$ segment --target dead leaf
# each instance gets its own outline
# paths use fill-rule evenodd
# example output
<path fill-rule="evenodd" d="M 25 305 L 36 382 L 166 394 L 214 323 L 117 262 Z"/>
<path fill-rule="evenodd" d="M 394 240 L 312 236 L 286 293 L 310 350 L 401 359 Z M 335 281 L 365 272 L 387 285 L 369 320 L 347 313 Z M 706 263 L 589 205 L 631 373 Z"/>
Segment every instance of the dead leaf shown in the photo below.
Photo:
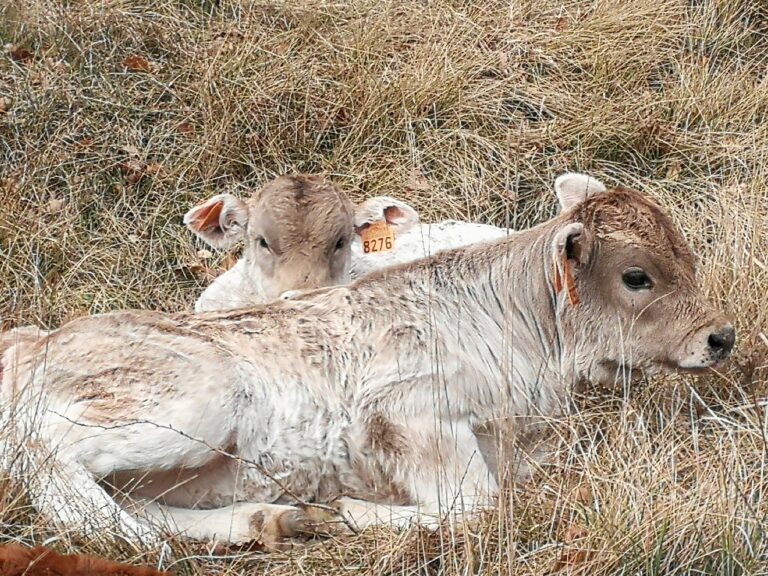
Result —
<path fill-rule="evenodd" d="M 92 147 L 95 141 L 92 137 L 86 137 L 75 143 L 74 146 L 77 150 L 84 150 Z"/>
<path fill-rule="evenodd" d="M 420 192 L 429 191 L 431 188 L 429 181 L 419 171 L 414 169 L 411 172 L 408 180 L 406 181 L 405 186 L 406 191 L 415 192 Z"/>
<path fill-rule="evenodd" d="M 209 250 L 203 249 L 197 251 L 197 255 L 199 259 L 206 260 L 212 258 L 212 254 Z"/>
<path fill-rule="evenodd" d="M 564 533 L 563 538 L 564 543 L 571 543 L 584 538 L 588 535 L 588 533 L 585 527 L 578 524 L 571 524 Z"/>
<path fill-rule="evenodd" d="M 11 104 L 11 102 L 9 98 L 5 97 L 0 97 L 0 114 L 2 114 L 7 113 L 10 108 Z"/>
<path fill-rule="evenodd" d="M 591 506 L 594 501 L 594 496 L 591 487 L 587 484 L 582 484 L 575 487 L 571 492 L 571 498 L 576 502 L 582 505 L 587 506 Z"/>
<path fill-rule="evenodd" d="M 335 118 L 335 125 L 343 127 L 348 126 L 352 121 L 352 115 L 349 110 L 345 107 L 341 107 L 336 111 Z"/>
<path fill-rule="evenodd" d="M 145 168 L 145 172 L 148 174 L 153 176 L 158 174 L 163 171 L 163 167 L 161 164 L 157 163 L 149 163 Z"/>
<path fill-rule="evenodd" d="M 190 136 L 194 135 L 195 131 L 193 126 L 190 122 L 184 121 L 176 126 L 176 131 L 186 136 Z"/>
<path fill-rule="evenodd" d="M 133 72 L 143 72 L 147 73 L 151 72 L 151 66 L 148 60 L 138 55 L 132 55 L 126 57 L 122 60 L 122 64 L 128 71 Z"/>
<path fill-rule="evenodd" d="M 187 269 L 199 280 L 207 283 L 212 281 L 216 276 L 211 269 L 206 263 L 202 262 L 203 263 L 198 262 L 187 265 Z"/>
<path fill-rule="evenodd" d="M 11 59 L 18 62 L 26 63 L 30 61 L 34 58 L 34 53 L 27 49 L 18 45 L 14 44 L 9 44 L 5 46 Z"/>
<path fill-rule="evenodd" d="M 62 277 L 61 273 L 57 270 L 54 269 L 47 273 L 45 277 L 45 284 L 51 287 L 54 287 L 61 281 Z"/>
<path fill-rule="evenodd" d="M 143 178 L 146 167 L 145 163 L 136 159 L 132 159 L 120 164 L 120 168 L 124 175 L 126 182 L 132 185 L 138 183 Z"/>
<path fill-rule="evenodd" d="M 568 28 L 569 26 L 569 22 L 567 18 L 565 17 L 561 17 L 557 19 L 555 26 L 556 31 L 562 31 Z"/>
<path fill-rule="evenodd" d="M 63 60 L 59 60 L 52 58 L 45 58 L 45 64 L 48 69 L 63 76 L 68 70 L 68 64 Z"/>
<path fill-rule="evenodd" d="M 223 258 L 220 264 L 221 271 L 226 271 L 232 268 L 237 262 L 238 258 L 236 254 L 229 254 Z"/>
<path fill-rule="evenodd" d="M 583 563 L 588 559 L 589 553 L 588 549 L 577 544 L 588 536 L 588 532 L 585 527 L 577 524 L 572 524 L 567 529 L 563 535 L 562 541 L 565 545 L 555 565 L 554 572 L 558 572 L 567 569 L 571 569 L 576 566 Z"/>
<path fill-rule="evenodd" d="M 139 156 L 140 154 L 139 148 L 135 146 L 130 144 L 126 144 L 121 147 L 121 149 L 129 155 L 132 156 Z"/>

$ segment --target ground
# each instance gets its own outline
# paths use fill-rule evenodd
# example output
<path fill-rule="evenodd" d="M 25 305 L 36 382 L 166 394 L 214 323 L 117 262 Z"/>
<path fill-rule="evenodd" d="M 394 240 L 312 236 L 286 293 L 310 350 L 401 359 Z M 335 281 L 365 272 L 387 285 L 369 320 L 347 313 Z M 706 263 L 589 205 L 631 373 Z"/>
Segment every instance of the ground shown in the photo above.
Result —
<path fill-rule="evenodd" d="M 32 322 L 52 328 L 77 315 L 130 307 L 176 310 L 190 308 L 198 291 L 232 262 L 232 255 L 205 252 L 181 225 L 181 216 L 194 203 L 221 191 L 243 192 L 278 174 L 299 171 L 323 173 L 339 182 L 355 200 L 384 193 L 414 203 L 426 220 L 449 217 L 523 228 L 554 214 L 553 179 L 564 170 L 578 170 L 647 192 L 670 210 L 696 251 L 706 294 L 733 315 L 738 333 L 737 351 L 729 365 L 700 377 L 669 376 L 644 382 L 615 399 L 594 390 L 577 413 L 553 424 L 562 437 L 560 456 L 529 483 L 509 490 L 492 514 L 456 533 L 367 531 L 344 542 L 329 540 L 288 554 L 230 553 L 226 558 L 202 559 L 203 547 L 178 541 L 169 551 L 145 554 L 98 539 L 82 541 L 69 534 L 55 534 L 25 504 L 22 486 L 7 486 L 0 499 L 4 537 L 37 544 L 53 536 L 57 550 L 96 552 L 135 563 L 169 563 L 180 574 L 242 574 L 269 569 L 271 574 L 409 574 L 690 573 L 753 574 L 768 571 L 764 518 L 768 512 L 766 414 L 761 399 L 768 389 L 768 74 L 768 7 L 749 0 L 433 0 L 361 0 L 258 3 L 229 0 L 103 0 L 0 0 L 0 18 L 0 316 L 6 327 Z"/>

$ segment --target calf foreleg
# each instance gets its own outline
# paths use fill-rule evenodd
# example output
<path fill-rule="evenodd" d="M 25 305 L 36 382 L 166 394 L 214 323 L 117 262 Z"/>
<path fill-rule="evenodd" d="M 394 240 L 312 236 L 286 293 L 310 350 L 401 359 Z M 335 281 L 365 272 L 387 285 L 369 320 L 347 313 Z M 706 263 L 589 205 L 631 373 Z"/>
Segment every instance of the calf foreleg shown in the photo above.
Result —
<path fill-rule="evenodd" d="M 138 515 L 147 517 L 152 523 L 164 526 L 171 532 L 187 538 L 230 545 L 240 545 L 256 542 L 273 549 L 282 549 L 290 545 L 289 539 L 306 538 L 318 535 L 340 535 L 349 531 L 340 515 L 331 508 L 311 506 L 302 507 L 263 503 L 238 502 L 232 505 L 214 509 L 192 509 L 166 506 L 154 502 L 134 501 L 130 508 Z"/>

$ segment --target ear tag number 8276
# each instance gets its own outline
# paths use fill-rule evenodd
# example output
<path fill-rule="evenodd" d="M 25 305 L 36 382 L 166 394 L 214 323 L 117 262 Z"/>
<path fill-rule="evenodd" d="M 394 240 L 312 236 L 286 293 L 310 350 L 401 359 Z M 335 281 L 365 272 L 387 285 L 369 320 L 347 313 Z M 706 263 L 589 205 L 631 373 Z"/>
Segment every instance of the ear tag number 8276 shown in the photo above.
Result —
<path fill-rule="evenodd" d="M 363 253 L 385 252 L 393 250 L 395 245 L 395 235 L 394 228 L 388 225 L 387 221 L 378 221 L 371 224 L 362 231 L 361 235 L 361 239 L 363 243 Z"/>

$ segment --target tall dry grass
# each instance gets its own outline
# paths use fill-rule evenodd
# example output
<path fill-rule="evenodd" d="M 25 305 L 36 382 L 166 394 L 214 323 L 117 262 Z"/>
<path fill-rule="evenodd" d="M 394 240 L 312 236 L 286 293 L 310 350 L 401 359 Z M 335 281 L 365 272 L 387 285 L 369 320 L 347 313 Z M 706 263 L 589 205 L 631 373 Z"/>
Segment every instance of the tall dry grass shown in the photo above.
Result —
<path fill-rule="evenodd" d="M 187 308 L 225 256 L 203 260 L 179 220 L 190 204 L 225 189 L 243 190 L 285 171 L 323 172 L 340 182 L 356 200 L 375 193 L 399 196 L 418 206 L 425 218 L 455 217 L 524 228 L 554 213 L 553 178 L 564 169 L 589 171 L 609 183 L 631 185 L 653 195 L 674 214 L 701 259 L 701 278 L 709 295 L 735 316 L 739 347 L 729 367 L 700 378 L 672 376 L 641 384 L 615 399 L 595 390 L 576 413 L 556 422 L 561 455 L 529 484 L 510 489 L 483 522 L 455 533 L 368 531 L 344 543 L 329 541 L 286 555 L 233 554 L 224 559 L 205 559 L 203 546 L 176 542 L 171 556 L 161 552 L 144 560 L 173 564 L 180 574 L 237 574 L 269 570 L 276 574 L 541 574 L 559 572 L 590 574 L 755 574 L 768 572 L 766 414 L 762 401 L 768 378 L 768 166 L 768 9 L 764 3 L 745 0 L 487 0 L 363 0 L 269 3 L 223 0 L 99 1 L 1 0 L 0 9 L 0 149 L 0 312 L 4 326 L 33 322 L 51 328 L 76 315 L 129 307 L 175 310 Z M 29 508 L 21 489 L 5 486 L 0 503 L 4 535 L 38 543 L 52 537 L 61 549 L 78 548 L 136 561 L 136 551 L 49 530 Z"/>

